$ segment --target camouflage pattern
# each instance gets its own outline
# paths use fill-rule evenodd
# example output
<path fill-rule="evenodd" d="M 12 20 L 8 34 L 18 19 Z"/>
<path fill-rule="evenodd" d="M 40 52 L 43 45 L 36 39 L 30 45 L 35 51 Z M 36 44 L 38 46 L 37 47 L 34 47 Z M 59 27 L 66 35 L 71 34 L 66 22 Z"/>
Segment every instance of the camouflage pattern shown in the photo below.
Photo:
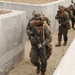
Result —
<path fill-rule="evenodd" d="M 29 24 L 28 23 L 26 31 L 28 36 L 31 43 L 31 44 L 32 48 L 31 46 L 30 57 L 32 59 L 30 59 L 33 64 L 38 67 L 39 66 L 41 66 L 41 72 L 45 72 L 46 71 L 47 61 L 48 57 L 49 58 L 51 54 L 52 46 L 50 43 L 52 40 L 50 28 L 49 26 L 44 24 L 43 20 L 40 21 L 42 22 L 38 25 L 34 23 L 35 19 L 35 18 L 29 21 L 32 21 L 32 23 L 35 29 L 36 29 L 38 33 L 38 37 L 42 44 L 45 48 L 43 53 L 45 53 L 46 58 L 45 58 L 42 56 L 41 56 L 39 51 L 34 37 L 33 36 L 33 31 L 31 29 Z M 40 64 L 39 57 L 40 59 L 42 64 Z"/>
<path fill-rule="evenodd" d="M 67 35 L 68 31 L 68 30 L 67 26 L 61 25 L 63 26 L 59 26 L 58 35 L 58 41 L 61 42 L 62 40 L 62 33 L 64 37 L 63 38 L 66 43 L 68 39 Z"/>
<path fill-rule="evenodd" d="M 75 8 L 73 4 L 72 4 L 68 7 L 72 13 L 73 17 L 71 17 L 72 27 L 75 31 L 74 25 L 75 23 Z"/>
<path fill-rule="evenodd" d="M 69 8 L 65 7 L 65 11 L 67 11 L 69 15 L 70 19 L 73 18 L 73 14 L 71 10 Z"/>
<path fill-rule="evenodd" d="M 69 23 L 69 20 L 70 20 L 69 14 L 65 11 L 65 8 L 62 9 L 61 7 L 58 11 L 58 12 L 57 12 L 56 17 L 55 17 L 58 21 L 59 22 L 58 42 L 61 42 L 62 41 L 62 34 L 64 36 L 64 42 L 67 42 L 68 39 L 67 34 L 68 33 L 68 27 L 69 27 L 70 23 Z M 60 9 L 61 9 L 61 10 Z"/>
<path fill-rule="evenodd" d="M 50 19 L 49 21 L 48 17 L 44 16 L 43 19 L 45 21 L 45 25 L 46 24 L 50 26 Z"/>

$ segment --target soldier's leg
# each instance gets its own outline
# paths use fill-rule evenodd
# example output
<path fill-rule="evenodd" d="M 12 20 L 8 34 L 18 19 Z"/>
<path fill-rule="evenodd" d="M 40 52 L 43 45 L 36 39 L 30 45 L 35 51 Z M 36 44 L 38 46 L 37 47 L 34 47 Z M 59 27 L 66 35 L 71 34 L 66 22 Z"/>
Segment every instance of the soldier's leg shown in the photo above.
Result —
<path fill-rule="evenodd" d="M 63 46 L 66 46 L 67 45 L 68 35 L 67 37 L 68 31 L 69 30 L 65 27 L 64 29 L 63 27 L 63 32 L 64 42 Z"/>
<path fill-rule="evenodd" d="M 50 43 L 47 47 L 46 45 L 46 51 L 47 61 L 51 55 L 52 51 L 52 45 Z"/>
<path fill-rule="evenodd" d="M 36 70 L 38 74 L 40 71 L 40 65 L 39 58 L 39 54 L 38 50 L 37 50 L 33 48 L 32 48 L 30 53 L 30 57 L 31 59 L 30 60 L 33 65 L 37 67 L 37 70 Z"/>
<path fill-rule="evenodd" d="M 41 75 L 45 75 L 47 65 L 47 61 L 45 61 L 41 63 Z"/>
<path fill-rule="evenodd" d="M 54 46 L 58 47 L 61 46 L 62 36 L 62 28 L 63 27 L 59 26 L 58 35 L 58 43 Z"/>
<path fill-rule="evenodd" d="M 71 30 L 70 24 L 69 22 L 67 26 L 69 30 L 70 28 Z"/>
<path fill-rule="evenodd" d="M 44 57 L 41 53 L 40 55 L 41 63 L 41 75 L 45 75 L 47 64 L 46 52 L 46 49 L 44 52 L 45 56 Z"/>
<path fill-rule="evenodd" d="M 74 30 L 74 21 L 72 21 L 72 27 Z"/>
<path fill-rule="evenodd" d="M 74 23 L 74 19 L 71 20 L 72 24 L 72 27 L 75 31 L 74 25 L 75 21 Z"/>

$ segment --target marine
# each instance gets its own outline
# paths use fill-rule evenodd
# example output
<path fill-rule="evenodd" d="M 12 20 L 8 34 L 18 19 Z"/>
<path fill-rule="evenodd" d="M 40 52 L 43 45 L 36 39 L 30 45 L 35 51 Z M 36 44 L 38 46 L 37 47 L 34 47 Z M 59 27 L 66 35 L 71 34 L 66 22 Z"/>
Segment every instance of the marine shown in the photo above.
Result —
<path fill-rule="evenodd" d="M 58 43 L 54 46 L 58 47 L 61 46 L 62 36 L 63 34 L 63 39 L 64 41 L 63 46 L 66 46 L 67 44 L 68 38 L 68 34 L 67 36 L 68 32 L 68 28 L 70 24 L 69 20 L 70 22 L 70 19 L 69 14 L 65 11 L 65 7 L 61 5 L 59 5 L 58 8 L 59 9 L 55 17 L 55 20 L 56 18 L 59 24 L 58 35 Z"/>
<path fill-rule="evenodd" d="M 31 43 L 30 59 L 31 63 L 35 66 L 36 66 L 37 69 L 36 70 L 37 73 L 40 73 L 41 71 L 41 75 L 45 75 L 47 65 L 47 61 L 51 55 L 52 49 L 52 45 L 51 44 L 52 38 L 51 31 L 49 30 L 51 30 L 49 26 L 47 25 L 45 25 L 43 18 L 43 14 L 37 11 L 33 12 L 33 17 L 30 19 L 26 29 L 26 32 Z"/>

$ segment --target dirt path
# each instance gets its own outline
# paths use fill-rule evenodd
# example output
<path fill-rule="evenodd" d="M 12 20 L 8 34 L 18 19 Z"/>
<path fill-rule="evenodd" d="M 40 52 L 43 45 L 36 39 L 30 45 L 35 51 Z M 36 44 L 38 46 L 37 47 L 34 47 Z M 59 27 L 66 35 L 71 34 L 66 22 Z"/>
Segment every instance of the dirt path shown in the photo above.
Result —
<path fill-rule="evenodd" d="M 25 3 L 36 4 L 42 4 L 51 2 L 56 1 L 58 0 L 0 0 L 0 1 L 4 1 L 13 2 Z"/>
<path fill-rule="evenodd" d="M 48 64 L 47 68 L 46 75 L 53 75 L 53 73 L 59 63 L 61 59 L 64 55 L 70 45 L 73 40 L 75 36 L 75 31 L 72 29 L 70 29 L 68 33 L 68 35 L 69 37 L 67 46 L 55 47 L 55 45 L 57 42 L 57 32 L 53 33 L 52 35 L 53 39 L 52 43 L 53 47 L 52 54 L 49 60 L 48 59 Z M 25 50 L 25 60 L 18 64 L 18 66 L 13 69 L 8 75 L 37 75 L 36 72 L 35 68 L 36 69 L 30 62 L 29 55 L 30 48 L 30 44 L 29 41 L 27 41 L 25 47 L 26 47 Z M 63 40 L 62 43 L 63 45 Z M 39 75 L 40 75 L 40 74 L 39 73 Z"/>

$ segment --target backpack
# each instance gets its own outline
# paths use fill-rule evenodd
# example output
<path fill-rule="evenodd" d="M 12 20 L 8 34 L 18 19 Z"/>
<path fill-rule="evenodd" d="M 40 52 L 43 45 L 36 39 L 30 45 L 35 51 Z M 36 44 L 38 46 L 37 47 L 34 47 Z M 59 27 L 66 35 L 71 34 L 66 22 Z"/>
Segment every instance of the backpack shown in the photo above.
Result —
<path fill-rule="evenodd" d="M 69 15 L 70 19 L 73 18 L 73 15 L 70 9 L 69 8 L 65 8 L 65 10 Z"/>

